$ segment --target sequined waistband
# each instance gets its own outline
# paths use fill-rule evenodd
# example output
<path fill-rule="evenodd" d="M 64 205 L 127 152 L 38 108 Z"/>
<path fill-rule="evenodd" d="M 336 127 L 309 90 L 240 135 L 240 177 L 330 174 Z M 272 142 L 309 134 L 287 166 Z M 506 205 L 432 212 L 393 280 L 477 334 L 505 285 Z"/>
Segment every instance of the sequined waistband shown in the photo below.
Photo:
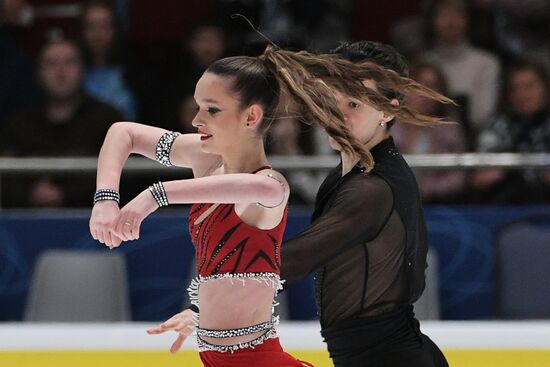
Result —
<path fill-rule="evenodd" d="M 231 337 L 244 336 L 271 329 L 275 327 L 276 320 L 271 321 L 258 324 L 242 328 L 221 330 L 216 330 L 206 329 L 198 327 L 196 328 L 197 336 L 201 337 L 222 338 L 227 338 Z"/>
<path fill-rule="evenodd" d="M 275 328 L 269 329 L 263 334 L 256 338 L 251 341 L 228 345 L 218 345 L 212 344 L 207 342 L 198 335 L 196 338 L 199 351 L 214 351 L 222 353 L 230 352 L 234 352 L 241 349 L 253 348 L 263 343 L 267 340 L 271 338 L 276 338 L 277 334 Z"/>

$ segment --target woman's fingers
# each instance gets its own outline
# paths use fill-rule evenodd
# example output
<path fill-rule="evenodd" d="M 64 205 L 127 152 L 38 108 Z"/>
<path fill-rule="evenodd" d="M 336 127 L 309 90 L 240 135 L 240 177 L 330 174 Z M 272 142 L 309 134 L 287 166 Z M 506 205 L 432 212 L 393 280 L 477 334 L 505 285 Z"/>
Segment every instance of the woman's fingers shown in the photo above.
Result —
<path fill-rule="evenodd" d="M 141 221 L 135 221 L 131 229 L 131 237 L 134 239 L 139 239 L 140 233 Z"/>
<path fill-rule="evenodd" d="M 98 229 L 96 235 L 97 233 L 97 238 L 100 243 L 105 244 L 105 242 L 104 231 L 102 229 Z"/>
<path fill-rule="evenodd" d="M 109 233 L 110 240 L 109 243 L 109 247 L 112 249 L 120 246 L 121 242 L 120 238 L 115 235 L 114 233 L 110 232 Z"/>
<path fill-rule="evenodd" d="M 92 237 L 94 240 L 98 240 L 97 232 L 94 228 L 90 228 L 90 232 L 92 236 Z"/>
<path fill-rule="evenodd" d="M 127 241 L 128 239 L 124 233 L 124 228 L 127 224 L 124 223 L 131 223 L 127 221 L 127 216 L 122 210 L 110 229 L 110 230 L 123 241 Z"/>
<path fill-rule="evenodd" d="M 170 349 L 170 353 L 174 354 L 178 352 L 181 348 L 184 342 L 187 337 L 187 335 L 184 335 L 180 334 L 172 345 Z"/>
<path fill-rule="evenodd" d="M 122 222 L 121 232 L 123 236 L 127 240 L 131 240 L 135 239 L 134 235 L 132 234 L 132 230 L 136 224 L 135 225 L 136 221 L 134 218 L 126 217 L 123 223 Z"/>

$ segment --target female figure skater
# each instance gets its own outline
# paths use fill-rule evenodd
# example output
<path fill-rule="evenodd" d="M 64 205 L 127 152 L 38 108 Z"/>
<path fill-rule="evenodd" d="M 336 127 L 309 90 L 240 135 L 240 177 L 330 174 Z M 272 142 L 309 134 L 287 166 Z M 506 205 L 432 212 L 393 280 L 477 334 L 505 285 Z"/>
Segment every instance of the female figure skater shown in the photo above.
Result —
<path fill-rule="evenodd" d="M 372 156 L 369 161 L 345 149 L 331 136 L 330 145 L 341 153 L 341 162 L 328 176 L 318 192 L 311 225 L 302 233 L 282 246 L 282 278 L 286 281 L 285 286 L 300 280 L 311 272 L 316 271 L 316 293 L 322 330 L 331 357 L 336 367 L 389 367 L 406 366 L 439 367 L 448 365 L 442 353 L 431 340 L 420 332 L 419 323 L 414 317 L 412 304 L 419 298 L 424 288 L 427 247 L 426 226 L 418 188 L 413 173 L 394 145 L 389 129 L 397 116 L 399 121 L 423 125 L 436 125 L 442 121 L 410 110 L 401 104 L 407 94 L 415 93 L 439 102 L 448 103 L 452 101 L 407 79 L 408 67 L 403 57 L 389 46 L 372 42 L 360 42 L 339 46 L 333 53 L 345 60 L 334 59 L 323 68 L 309 64 L 315 70 L 314 75 L 322 79 L 333 88 L 337 104 L 346 126 Z M 186 336 L 191 310 L 186 310 L 169 319 L 165 326 Z M 366 62 L 384 66 L 385 70 L 354 68 L 349 61 L 360 67 Z M 363 90 L 370 102 L 362 99 L 356 81 L 361 81 L 369 90 Z"/>
<path fill-rule="evenodd" d="M 96 191 L 90 226 L 92 236 L 111 248 L 119 246 L 121 242 L 139 238 L 140 222 L 159 207 L 174 203 L 193 203 L 189 217 L 189 231 L 196 249 L 198 277 L 189 288 L 193 304 L 200 305 L 200 319 L 196 330 L 201 359 L 206 366 L 308 366 L 283 352 L 275 333 L 277 318 L 272 315 L 273 299 L 280 286 L 280 247 L 287 216 L 288 184 L 281 174 L 271 169 L 265 155 L 262 138 L 275 116 L 282 90 L 305 106 L 302 115 L 305 119 L 317 121 L 331 133 L 350 152 L 360 147 L 358 141 L 353 143 L 335 108 L 327 113 L 322 104 L 332 96 L 329 88 L 318 80 L 299 73 L 288 73 L 298 62 L 292 61 L 293 53 L 272 49 L 259 58 L 237 57 L 222 59 L 212 64 L 197 83 L 194 97 L 200 109 L 192 122 L 199 133 L 182 135 L 153 127 L 127 122 L 115 123 L 108 132 L 99 156 Z M 165 164 L 192 167 L 195 179 L 155 183 L 119 210 L 119 184 L 122 167 L 130 153 L 138 153 Z M 149 331 L 154 334 L 166 329 L 162 328 Z"/>

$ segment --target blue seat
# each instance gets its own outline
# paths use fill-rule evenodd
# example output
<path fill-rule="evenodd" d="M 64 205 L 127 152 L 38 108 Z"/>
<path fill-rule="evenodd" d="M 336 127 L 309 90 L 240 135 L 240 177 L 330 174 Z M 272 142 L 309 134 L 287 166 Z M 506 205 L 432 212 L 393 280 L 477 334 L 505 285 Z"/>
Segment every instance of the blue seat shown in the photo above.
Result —
<path fill-rule="evenodd" d="M 498 233 L 495 239 L 495 264 L 497 287 L 497 306 L 498 316 L 505 319 L 529 319 L 550 318 L 550 214 L 544 214 L 529 217 L 507 225 Z"/>

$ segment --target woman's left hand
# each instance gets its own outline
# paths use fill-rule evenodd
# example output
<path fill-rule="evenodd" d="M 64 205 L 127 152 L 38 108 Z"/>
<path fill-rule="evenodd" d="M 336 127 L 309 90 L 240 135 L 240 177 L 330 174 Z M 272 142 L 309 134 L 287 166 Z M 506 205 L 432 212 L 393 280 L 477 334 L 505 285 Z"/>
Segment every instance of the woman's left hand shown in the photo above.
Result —
<path fill-rule="evenodd" d="M 114 222 L 110 232 L 112 232 L 123 241 L 134 240 L 139 238 L 141 224 L 144 219 L 158 208 L 158 205 L 149 191 L 150 190 L 145 190 L 137 196 L 123 207 L 120 211 L 118 217 Z"/>

